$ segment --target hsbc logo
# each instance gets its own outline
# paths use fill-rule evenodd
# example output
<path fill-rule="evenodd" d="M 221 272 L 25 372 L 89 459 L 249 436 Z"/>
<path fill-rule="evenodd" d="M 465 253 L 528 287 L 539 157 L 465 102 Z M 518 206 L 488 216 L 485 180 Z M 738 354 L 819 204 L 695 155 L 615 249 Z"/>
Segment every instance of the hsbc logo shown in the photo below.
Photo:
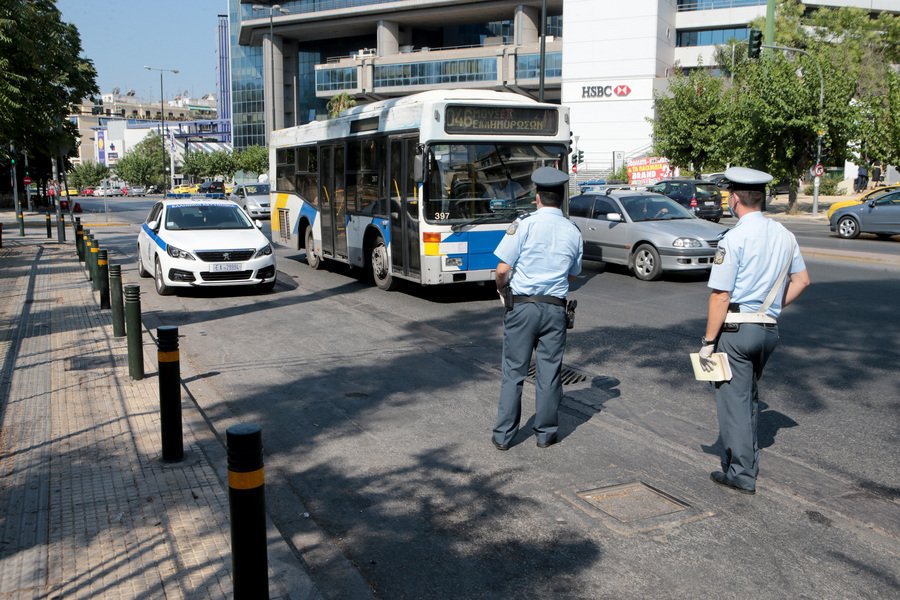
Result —
<path fill-rule="evenodd" d="M 602 98 L 625 97 L 631 94 L 631 88 L 627 85 L 622 84 L 618 85 L 594 86 L 582 86 L 582 98 Z"/>

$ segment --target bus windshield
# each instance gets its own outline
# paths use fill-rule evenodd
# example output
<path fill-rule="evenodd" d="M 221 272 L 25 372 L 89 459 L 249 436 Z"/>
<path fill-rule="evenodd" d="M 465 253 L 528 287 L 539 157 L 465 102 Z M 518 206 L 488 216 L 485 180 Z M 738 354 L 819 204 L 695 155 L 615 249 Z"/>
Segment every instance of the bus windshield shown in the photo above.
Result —
<path fill-rule="evenodd" d="M 428 179 L 425 185 L 423 212 L 426 221 L 435 224 L 462 224 L 470 222 L 512 221 L 520 211 L 534 210 L 535 191 L 530 176 L 537 168 L 548 166 L 565 170 L 566 147 L 557 144 L 513 143 L 479 143 L 430 144 L 427 148 Z"/>

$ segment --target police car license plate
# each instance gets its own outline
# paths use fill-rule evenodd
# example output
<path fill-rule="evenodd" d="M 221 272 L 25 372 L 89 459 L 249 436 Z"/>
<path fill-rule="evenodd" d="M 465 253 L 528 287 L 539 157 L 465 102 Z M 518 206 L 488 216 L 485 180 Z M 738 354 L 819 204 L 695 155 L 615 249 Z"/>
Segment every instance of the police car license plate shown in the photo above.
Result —
<path fill-rule="evenodd" d="M 242 263 L 215 263 L 211 265 L 211 272 L 236 272 L 242 270 Z"/>

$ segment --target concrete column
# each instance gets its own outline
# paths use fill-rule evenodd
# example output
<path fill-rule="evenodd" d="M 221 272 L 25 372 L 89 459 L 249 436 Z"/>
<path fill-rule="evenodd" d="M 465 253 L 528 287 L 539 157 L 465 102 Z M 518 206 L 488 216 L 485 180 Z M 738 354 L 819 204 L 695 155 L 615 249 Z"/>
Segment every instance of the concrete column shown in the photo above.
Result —
<path fill-rule="evenodd" d="M 284 105 L 285 89 L 283 45 L 283 40 L 281 36 L 274 36 L 274 44 L 267 34 L 263 39 L 264 93 L 266 132 L 272 130 L 272 106 L 274 101 L 275 113 L 274 129 L 284 128 Z M 274 86 L 272 78 L 274 74 Z"/>
<path fill-rule="evenodd" d="M 514 23 L 514 45 L 521 45 L 539 42 L 540 32 L 540 9 L 533 7 L 520 5 L 516 7 Z"/>
<path fill-rule="evenodd" d="M 399 53 L 399 47 L 400 37 L 399 26 L 397 22 L 380 20 L 377 27 L 377 56 L 381 57 L 395 55 Z"/>
<path fill-rule="evenodd" d="M 286 39 L 283 42 L 284 87 L 284 127 L 291 127 L 298 125 L 299 99 L 300 90 L 298 57 L 299 49 L 297 42 Z"/>

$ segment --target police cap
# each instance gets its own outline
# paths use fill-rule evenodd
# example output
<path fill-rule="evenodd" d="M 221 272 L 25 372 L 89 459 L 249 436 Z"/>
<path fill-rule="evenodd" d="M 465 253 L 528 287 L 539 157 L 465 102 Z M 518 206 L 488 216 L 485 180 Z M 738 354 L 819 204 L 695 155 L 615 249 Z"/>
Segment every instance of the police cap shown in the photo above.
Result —
<path fill-rule="evenodd" d="M 555 168 L 549 167 L 541 167 L 532 174 L 532 182 L 539 188 L 550 189 L 559 188 L 567 184 L 570 179 L 567 174 Z"/>
<path fill-rule="evenodd" d="M 767 173 L 758 170 L 742 167 L 731 167 L 724 172 L 725 181 L 722 181 L 732 190 L 765 191 L 765 185 L 772 181 L 773 177 Z"/>

